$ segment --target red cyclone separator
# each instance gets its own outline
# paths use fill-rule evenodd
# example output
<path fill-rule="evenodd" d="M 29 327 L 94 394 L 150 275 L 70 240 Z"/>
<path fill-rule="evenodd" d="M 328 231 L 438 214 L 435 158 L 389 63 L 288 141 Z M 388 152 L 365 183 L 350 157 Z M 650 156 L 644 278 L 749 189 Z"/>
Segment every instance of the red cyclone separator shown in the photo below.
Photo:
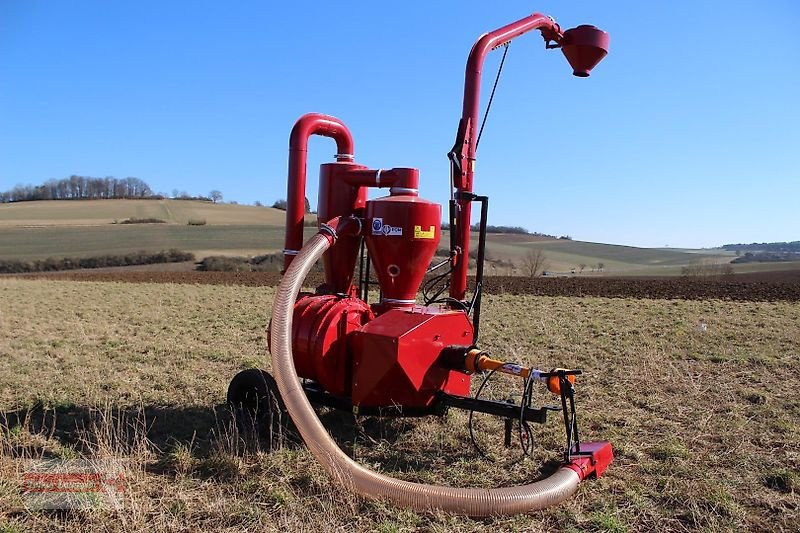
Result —
<path fill-rule="evenodd" d="M 347 127 L 342 121 L 335 117 L 318 113 L 307 113 L 297 120 L 291 132 L 289 146 L 288 182 L 287 197 L 285 249 L 284 254 L 284 270 L 288 269 L 295 255 L 301 248 L 303 244 L 303 225 L 305 210 L 305 191 L 307 171 L 307 148 L 309 136 L 318 135 L 333 138 L 337 143 L 337 160 L 352 160 L 354 153 L 354 143 L 352 135 Z"/>

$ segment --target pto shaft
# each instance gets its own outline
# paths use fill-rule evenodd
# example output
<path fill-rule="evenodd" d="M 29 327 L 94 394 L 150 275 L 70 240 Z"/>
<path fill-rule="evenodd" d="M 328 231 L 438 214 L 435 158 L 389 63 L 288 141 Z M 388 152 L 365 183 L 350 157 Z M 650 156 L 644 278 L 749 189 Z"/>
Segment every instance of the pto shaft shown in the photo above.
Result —
<path fill-rule="evenodd" d="M 521 377 L 525 379 L 530 378 L 545 383 L 548 389 L 554 394 L 561 394 L 561 378 L 565 379 L 574 384 L 576 375 L 582 371 L 556 368 L 549 372 L 545 372 L 516 364 L 495 359 L 488 356 L 487 352 L 475 348 L 468 351 L 465 358 L 464 365 L 468 372 L 477 373 L 488 371 L 494 371 Z"/>

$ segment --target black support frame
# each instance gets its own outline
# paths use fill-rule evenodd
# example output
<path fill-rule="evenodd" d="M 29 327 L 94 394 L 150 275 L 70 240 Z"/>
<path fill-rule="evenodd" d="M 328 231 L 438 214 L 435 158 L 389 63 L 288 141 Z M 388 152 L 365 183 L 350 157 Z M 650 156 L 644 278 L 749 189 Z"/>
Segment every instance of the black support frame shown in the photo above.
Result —
<path fill-rule="evenodd" d="M 522 419 L 529 422 L 545 424 L 548 411 L 560 411 L 561 407 L 551 406 L 546 406 L 534 409 L 503 401 L 487 400 L 448 394 L 443 392 L 438 393 L 437 401 L 430 407 L 418 408 L 397 406 L 379 407 L 372 407 L 354 406 L 350 399 L 331 395 L 327 392 L 316 382 L 308 381 L 303 384 L 303 388 L 310 402 L 314 404 L 346 411 L 350 411 L 358 415 L 370 416 L 403 417 L 416 417 L 432 415 L 444 415 L 448 408 L 454 408 L 483 413 L 515 421 Z"/>

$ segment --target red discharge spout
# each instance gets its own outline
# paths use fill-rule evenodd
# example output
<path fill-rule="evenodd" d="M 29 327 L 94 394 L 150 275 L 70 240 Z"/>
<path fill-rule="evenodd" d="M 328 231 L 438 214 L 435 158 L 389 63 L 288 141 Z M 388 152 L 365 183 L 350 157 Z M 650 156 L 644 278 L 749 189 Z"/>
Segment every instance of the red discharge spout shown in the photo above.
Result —
<path fill-rule="evenodd" d="M 288 182 L 286 220 L 286 230 L 284 256 L 284 269 L 287 269 L 303 245 L 303 232 L 305 208 L 305 194 L 307 163 L 307 150 L 308 138 L 313 135 L 319 135 L 332 138 L 336 141 L 337 147 L 336 161 L 352 161 L 354 156 L 354 144 L 352 136 L 347 127 L 338 119 L 332 116 L 316 113 L 310 113 L 301 117 L 295 124 L 291 132 L 289 146 Z"/>
<path fill-rule="evenodd" d="M 473 45 L 468 59 L 466 69 L 462 117 L 459 128 L 455 158 L 458 165 L 453 174 L 453 185 L 458 193 L 472 193 L 479 119 L 480 89 L 482 69 L 485 57 L 491 50 L 502 45 L 523 34 L 536 29 L 540 30 L 544 38 L 559 43 L 563 36 L 557 23 L 550 17 L 539 13 L 535 13 L 482 36 Z M 456 259 L 450 289 L 450 296 L 458 300 L 463 300 L 466 294 L 471 212 L 471 199 L 456 197 L 458 208 L 456 222 L 458 235 L 456 241 L 460 251 Z"/>
<path fill-rule="evenodd" d="M 564 32 L 561 47 L 564 55 L 573 68 L 573 75 L 580 77 L 588 77 L 590 71 L 608 54 L 609 37 L 607 33 L 592 25 L 581 25 Z"/>

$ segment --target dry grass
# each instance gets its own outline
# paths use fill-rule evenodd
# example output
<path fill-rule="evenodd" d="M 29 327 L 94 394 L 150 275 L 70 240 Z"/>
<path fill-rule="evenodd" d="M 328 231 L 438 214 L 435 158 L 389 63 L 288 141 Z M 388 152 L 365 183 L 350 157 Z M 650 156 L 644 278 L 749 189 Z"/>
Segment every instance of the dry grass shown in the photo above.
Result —
<path fill-rule="evenodd" d="M 800 519 L 798 490 L 800 306 L 796 304 L 486 296 L 482 345 L 497 355 L 547 368 L 557 365 L 582 367 L 588 374 L 579 381 L 579 413 L 585 439 L 611 439 L 618 455 L 603 479 L 582 484 L 577 496 L 559 507 L 530 515 L 478 521 L 442 513 L 415 513 L 352 497 L 328 479 L 303 447 L 267 453 L 242 440 L 230 426 L 222 404 L 227 383 L 236 371 L 253 366 L 269 367 L 262 342 L 274 290 L 246 287 L 59 282 L 1 279 L 0 284 L 0 524 L 0 530 L 291 530 L 306 529 L 385 531 L 552 530 L 630 531 L 651 530 L 793 530 Z M 519 451 L 502 449 L 499 425 L 482 418 L 480 440 L 495 458 L 494 464 L 481 459 L 468 444 L 465 413 L 451 412 L 443 419 L 377 421 L 322 411 L 330 431 L 363 463 L 406 480 L 491 487 L 535 480 L 543 463 L 556 458 L 563 439 L 555 416 L 545 428 L 535 427 L 540 448 L 534 459 L 515 463 Z M 111 458 L 123 461 L 129 485 L 122 510 L 28 513 L 20 508 L 18 488 L 21 459 L 41 456 Z M 518 383 L 500 378 L 489 394 L 502 397 Z"/>

